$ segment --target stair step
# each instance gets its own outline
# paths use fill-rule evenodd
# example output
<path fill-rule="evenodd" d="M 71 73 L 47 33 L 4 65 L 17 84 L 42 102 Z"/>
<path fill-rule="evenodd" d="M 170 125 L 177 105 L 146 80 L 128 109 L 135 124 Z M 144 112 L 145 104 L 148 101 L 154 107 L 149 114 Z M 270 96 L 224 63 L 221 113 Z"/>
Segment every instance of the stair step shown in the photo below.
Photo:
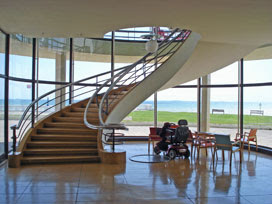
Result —
<path fill-rule="evenodd" d="M 84 112 L 85 110 L 85 108 L 79 107 L 74 107 L 76 108 L 72 108 L 71 111 L 72 112 Z M 90 113 L 98 113 L 98 109 L 96 108 L 89 108 L 88 111 Z"/>
<path fill-rule="evenodd" d="M 82 141 L 97 141 L 97 137 L 95 136 L 91 136 L 85 135 L 81 136 L 77 135 L 32 135 L 31 138 L 32 141 L 50 141 Z"/>
<path fill-rule="evenodd" d="M 83 118 L 84 116 L 84 112 L 64 112 L 63 111 L 62 116 L 67 117 L 79 117 Z M 89 113 L 89 111 L 87 117 L 89 118 L 91 117 L 98 118 L 98 113 L 91 113 L 93 112 Z"/>
<path fill-rule="evenodd" d="M 78 156 L 57 156 L 39 157 L 32 157 L 28 156 L 26 157 L 22 157 L 21 162 L 23 164 L 38 164 L 55 163 L 66 163 L 91 162 L 96 162 L 94 163 L 100 162 L 100 158 L 97 156 L 90 156 L 80 155 Z"/>
<path fill-rule="evenodd" d="M 41 141 L 31 141 L 27 143 L 27 147 L 28 149 L 33 148 L 69 148 L 96 148 L 97 146 L 97 142 L 95 141 L 91 142 L 91 141 L 86 142 L 84 141 L 79 142 L 71 141 L 73 142 L 65 141 Z"/>
<path fill-rule="evenodd" d="M 98 109 L 97 103 L 91 103 L 89 107 L 90 110 L 90 108 L 93 109 Z M 86 108 L 86 105 L 88 104 L 81 104 L 80 108 L 81 107 L 82 108 Z"/>
<path fill-rule="evenodd" d="M 53 117 L 53 122 L 68 122 L 79 123 L 83 123 L 84 121 L 83 117 Z M 88 121 L 93 123 L 96 124 L 99 122 L 99 118 L 88 118 Z"/>
<path fill-rule="evenodd" d="M 38 128 L 37 131 L 38 134 L 54 134 L 69 135 L 73 134 L 74 135 L 90 135 L 94 133 L 97 134 L 97 130 L 92 129 L 88 129 L 72 128 Z"/>
<path fill-rule="evenodd" d="M 72 155 L 98 155 L 98 153 L 97 149 L 76 148 L 72 148 L 60 149 L 61 148 L 55 149 L 51 149 L 51 148 L 49 149 L 25 149 L 24 152 L 24 156 L 30 156 L 30 155 L 34 156 L 38 155 L 39 156 L 44 156 L 53 155 L 57 156 L 60 155 L 67 155 L 65 156 Z"/>
<path fill-rule="evenodd" d="M 48 123 L 44 123 L 44 127 L 49 128 L 67 128 L 67 127 L 71 128 L 75 128 L 90 129 L 87 127 L 82 123 L 77 123 L 61 122 L 46 122 Z"/>

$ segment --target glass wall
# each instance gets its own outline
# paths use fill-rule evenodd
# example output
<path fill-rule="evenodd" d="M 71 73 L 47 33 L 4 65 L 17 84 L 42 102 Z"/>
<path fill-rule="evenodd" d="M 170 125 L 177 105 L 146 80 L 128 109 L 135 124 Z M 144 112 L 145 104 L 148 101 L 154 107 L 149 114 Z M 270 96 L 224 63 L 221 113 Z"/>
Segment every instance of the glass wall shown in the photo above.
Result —
<path fill-rule="evenodd" d="M 98 40 L 82 38 L 75 38 L 73 40 L 74 62 L 74 80 L 77 81 L 81 79 L 103 73 L 111 70 L 111 41 Z M 99 81 L 103 79 L 102 77 Z"/>
<path fill-rule="evenodd" d="M 26 108 L 31 102 L 31 97 L 32 99 L 31 92 L 32 94 L 31 88 L 32 87 L 28 85 L 30 84 L 25 82 L 11 81 L 10 79 L 9 84 L 9 126 L 16 125 L 17 125 L 19 121 L 21 116 Z M 27 128 L 26 130 L 31 127 L 31 125 L 27 125 L 30 123 L 31 115 L 25 122 L 24 127 Z M 13 130 L 9 129 L 9 143 L 12 143 L 12 138 L 11 140 L 12 135 L 12 131 Z"/>
<path fill-rule="evenodd" d="M 2 79 L 0 76 L 0 156 L 4 154 L 4 93 L 5 81 L 3 77 Z M 0 74 L 4 75 L 5 73 L 5 40 L 6 36 L 1 32 L 0 33 Z"/>
<path fill-rule="evenodd" d="M 257 128 L 257 136 L 258 144 L 264 146 L 268 146 L 272 148 L 272 137 L 271 139 L 272 131 L 272 95 L 270 94 L 272 91 L 272 86 L 263 86 L 259 87 L 248 87 L 244 88 L 244 131 L 248 133 L 251 128 Z"/>
<path fill-rule="evenodd" d="M 16 34 L 12 35 L 10 35 L 10 42 L 9 71 L 9 75 L 13 77 L 15 77 L 27 79 L 31 79 L 32 77 L 32 38 L 28 38 L 22 35 Z"/>
<path fill-rule="evenodd" d="M 272 82 L 272 59 L 268 59 L 264 60 L 258 60 L 248 61 L 244 61 L 244 83 L 259 83 Z"/>
<path fill-rule="evenodd" d="M 1 86 L 0 91 L 0 157 L 4 152 L 4 79 L 2 78 L 0 78 L 0 88 Z"/>
<path fill-rule="evenodd" d="M 211 83 L 212 85 L 221 84 L 238 84 L 238 62 L 236 62 L 232 64 L 221 69 L 210 74 L 211 76 Z"/>
<path fill-rule="evenodd" d="M 4 34 L 0 31 L 0 74 L 5 74 L 5 38 L 6 38 Z"/>
<path fill-rule="evenodd" d="M 40 80 L 50 81 L 65 82 L 69 82 L 69 75 L 70 43 L 70 39 L 68 38 L 39 38 L 37 41 L 38 48 L 37 55 L 38 58 L 37 63 L 37 79 Z"/>
<path fill-rule="evenodd" d="M 258 86 L 253 87 L 244 87 L 244 131 L 248 131 L 252 128 L 257 128 L 257 136 L 258 144 L 260 145 L 272 147 L 272 141 L 271 137 L 272 131 L 272 95 L 270 94 L 272 90 L 272 86 Z M 272 59 L 265 59 L 267 60 L 262 60 L 244 61 L 244 84 L 255 83 L 263 83 L 272 82 Z"/>
<path fill-rule="evenodd" d="M 271 90 L 272 86 L 249 86 L 250 83 L 259 83 L 272 82 L 272 60 L 260 60 L 256 61 L 244 61 L 244 80 L 245 84 L 244 93 L 244 127 L 246 132 L 251 128 L 258 128 L 258 139 L 260 145 L 272 146 L 268 135 L 271 135 L 272 123 L 272 105 Z M 211 74 L 210 101 L 210 131 L 231 134 L 233 138 L 237 131 L 238 117 L 238 88 L 223 86 L 228 85 L 236 86 L 238 82 L 238 63 L 235 63 Z M 9 126 L 16 123 L 26 107 L 31 102 L 32 86 L 32 47 L 33 39 L 20 35 L 11 35 L 10 44 L 10 76 L 19 78 L 18 81 L 9 80 Z M 70 74 L 70 39 L 62 38 L 41 38 L 37 40 L 36 78 L 38 82 L 36 85 L 36 98 L 62 85 L 51 82 L 69 82 Z M 157 93 L 158 122 L 158 126 L 162 126 L 163 122 L 167 121 L 176 123 L 180 119 L 187 119 L 191 130 L 196 130 L 197 122 L 197 79 L 196 80 L 183 84 L 178 88 L 171 88 Z M 73 40 L 73 71 L 74 81 L 106 72 L 111 71 L 111 41 L 93 39 L 77 38 Z M 126 66 L 138 60 L 146 53 L 143 43 L 124 42 L 116 41 L 115 48 L 115 69 Z M 125 118 L 123 122 L 130 125 L 153 126 L 154 122 L 154 96 L 152 95 Z M 54 111 L 60 110 L 61 106 L 67 105 L 68 101 L 68 87 L 64 92 L 60 92 L 49 95 L 41 100 L 39 105 L 44 105 L 37 110 L 35 114 L 39 115 L 39 119 Z M 3 152 L 4 130 L 4 80 L 3 76 L 5 68 L 5 35 L 0 32 L 0 73 L 2 76 L 0 79 L 0 156 Z M 78 101 L 89 97 L 97 87 L 110 77 L 110 73 L 84 82 L 86 85 L 78 85 L 74 86 L 74 101 Z M 64 105 L 57 99 L 67 100 Z M 218 87 L 213 87 L 213 85 L 223 85 Z M 133 134 L 140 135 L 140 133 L 128 133 Z M 132 52 L 134 57 L 129 56 Z M 213 110 L 224 110 L 218 112 Z M 50 108 L 50 112 L 45 110 Z"/>
<path fill-rule="evenodd" d="M 236 134 L 238 131 L 238 112 L 239 114 L 238 107 L 238 88 L 229 88 L 223 87 L 225 88 L 210 88 L 210 131 L 213 132 L 217 133 L 230 134 L 232 139 L 234 139 Z"/>
<path fill-rule="evenodd" d="M 171 88 L 158 92 L 158 121 L 162 123 L 165 122 L 172 122 L 177 124 L 178 120 L 182 119 L 186 119 L 187 120 L 191 130 L 196 130 L 197 124 L 197 89 L 195 88 Z"/>

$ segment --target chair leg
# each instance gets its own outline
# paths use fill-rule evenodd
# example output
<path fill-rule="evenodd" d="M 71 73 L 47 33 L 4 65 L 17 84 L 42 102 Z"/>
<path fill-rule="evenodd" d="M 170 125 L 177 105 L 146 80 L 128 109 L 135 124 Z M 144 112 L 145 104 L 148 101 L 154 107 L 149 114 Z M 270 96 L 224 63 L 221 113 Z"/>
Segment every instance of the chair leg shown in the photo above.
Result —
<path fill-rule="evenodd" d="M 256 151 L 258 151 L 257 139 L 256 142 Z"/>
<path fill-rule="evenodd" d="M 206 156 L 207 158 L 208 155 L 207 148 L 205 148 Z"/>
<path fill-rule="evenodd" d="M 232 164 L 232 156 L 233 152 L 231 150 L 230 153 L 230 168 Z"/>
<path fill-rule="evenodd" d="M 242 153 L 241 148 L 239 152 L 240 160 L 240 165 L 242 162 L 242 157 L 243 159 L 242 155 L 243 151 Z"/>
<path fill-rule="evenodd" d="M 150 154 L 150 139 L 148 139 L 148 154 Z"/>
<path fill-rule="evenodd" d="M 212 157 L 213 167 L 214 169 L 214 165 L 215 155 L 216 149 L 214 147 L 214 150 L 212 154 Z"/>
<path fill-rule="evenodd" d="M 250 154 L 250 142 L 248 142 L 248 151 Z"/>
<path fill-rule="evenodd" d="M 225 159 L 224 154 L 224 150 L 222 150 L 222 156 L 223 162 Z"/>

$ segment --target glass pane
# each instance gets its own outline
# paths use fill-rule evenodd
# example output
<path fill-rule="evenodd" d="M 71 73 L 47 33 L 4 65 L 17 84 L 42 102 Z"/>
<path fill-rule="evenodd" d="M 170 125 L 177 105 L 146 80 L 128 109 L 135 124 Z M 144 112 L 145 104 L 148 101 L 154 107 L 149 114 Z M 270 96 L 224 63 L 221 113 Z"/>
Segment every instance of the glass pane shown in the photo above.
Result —
<path fill-rule="evenodd" d="M 35 115 L 37 116 L 36 120 L 40 119 L 56 111 L 60 110 L 60 106 L 56 106 L 56 103 L 60 103 L 60 97 L 56 98 L 56 96 L 60 96 L 60 94 L 65 94 L 63 93 L 57 92 L 56 94 L 55 92 L 51 94 L 47 96 L 46 96 L 39 101 L 38 107 L 36 107 Z M 38 84 L 38 97 L 39 97 L 48 92 L 57 88 L 58 88 L 58 85 L 44 84 Z"/>
<path fill-rule="evenodd" d="M 211 88 L 210 91 L 210 96 L 211 100 L 210 107 L 210 131 L 213 132 L 217 133 L 230 134 L 233 141 L 237 132 L 238 122 L 238 88 Z"/>
<path fill-rule="evenodd" d="M 9 126 L 15 125 L 16 124 L 17 125 L 24 111 L 31 102 L 31 86 L 29 83 L 13 81 L 9 81 Z M 29 112 L 26 116 L 25 120 L 23 121 L 22 126 L 25 131 L 23 131 L 24 134 L 27 130 L 27 129 L 31 127 L 31 115 L 30 117 L 31 112 Z M 12 143 L 12 138 L 11 140 L 12 135 L 12 131 L 13 130 L 9 129 L 9 143 Z"/>
<path fill-rule="evenodd" d="M 197 80 L 193 80 L 182 84 L 180 85 L 197 85 L 198 81 L 197 83 Z"/>
<path fill-rule="evenodd" d="M 272 59 L 267 59 L 269 60 L 260 60 L 248 61 L 244 61 L 244 83 L 255 83 L 272 82 Z"/>
<path fill-rule="evenodd" d="M 99 74 L 110 71 L 111 69 L 111 43 L 110 41 L 81 38 L 75 38 L 73 42 L 74 58 L 74 81 L 76 81 Z M 110 74 L 105 77 L 105 76 L 100 77 L 94 81 L 101 82 L 101 81 L 109 78 Z M 92 83 L 94 82 L 88 81 L 84 81 L 84 83 Z"/>
<path fill-rule="evenodd" d="M 39 39 L 38 40 L 38 50 L 37 54 L 38 58 L 38 66 L 37 64 L 38 70 L 38 79 L 41 80 L 52 81 L 65 82 L 69 82 L 69 62 L 70 56 L 69 52 L 70 48 L 70 39 L 68 38 L 41 38 Z"/>
<path fill-rule="evenodd" d="M 5 40 L 6 36 L 1 32 L 0 33 L 0 74 L 5 74 Z"/>
<path fill-rule="evenodd" d="M 197 125 L 197 88 L 171 88 L 158 92 L 158 120 L 160 124 L 160 126 L 162 126 L 164 122 L 172 122 L 177 124 L 178 120 L 182 119 L 186 119 L 191 130 L 195 132 Z"/>
<path fill-rule="evenodd" d="M 272 147 L 272 140 L 271 136 L 272 132 L 272 95 L 267 93 L 272 93 L 272 86 L 264 86 L 262 87 L 248 87 L 244 88 L 244 131 L 248 132 L 251 128 L 257 128 L 257 135 L 258 145 L 269 146 L 267 147 Z"/>
<path fill-rule="evenodd" d="M 237 84 L 238 82 L 238 62 L 236 62 L 219 70 L 215 72 L 211 73 L 211 84 Z"/>
<path fill-rule="evenodd" d="M 1 156 L 4 152 L 4 79 L 2 78 L 0 78 L 0 88 L 1 86 L 0 93 L 0 154 Z"/>
<path fill-rule="evenodd" d="M 10 65 L 9 63 L 10 69 L 9 68 L 10 76 L 22 78 L 31 79 L 32 77 L 32 38 L 28 38 L 22 35 L 18 34 L 13 34 L 15 35 L 11 35 L 10 42 Z"/>

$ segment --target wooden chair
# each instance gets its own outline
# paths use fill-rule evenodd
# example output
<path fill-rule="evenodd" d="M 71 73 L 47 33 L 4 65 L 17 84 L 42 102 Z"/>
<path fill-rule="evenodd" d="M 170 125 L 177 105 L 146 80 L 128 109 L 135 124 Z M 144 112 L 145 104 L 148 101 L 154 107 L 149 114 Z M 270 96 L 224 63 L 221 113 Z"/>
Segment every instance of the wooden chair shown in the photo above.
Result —
<path fill-rule="evenodd" d="M 196 137 L 194 143 L 195 148 L 197 151 L 197 158 L 199 158 L 200 151 L 203 147 L 205 149 L 206 155 L 207 157 L 208 155 L 208 148 L 212 149 L 211 150 L 212 156 L 213 154 L 213 149 L 215 145 L 215 139 L 213 134 L 203 132 L 196 132 Z"/>
<path fill-rule="evenodd" d="M 240 158 L 240 164 L 242 161 L 242 146 L 241 142 L 237 141 L 236 143 L 232 143 L 230 139 L 230 135 L 223 135 L 215 134 L 215 144 L 213 154 L 213 163 L 214 165 L 215 156 L 215 152 L 216 154 L 217 150 L 222 150 L 222 159 L 225 160 L 224 155 L 224 151 L 230 151 L 230 166 L 231 168 L 232 160 L 232 153 L 239 152 Z M 218 160 L 218 157 L 217 158 Z"/>
<path fill-rule="evenodd" d="M 243 134 L 241 134 L 237 133 L 236 136 L 235 141 L 241 141 L 244 147 L 244 144 L 247 144 L 248 146 L 248 150 L 250 153 L 250 143 L 255 143 L 256 149 L 256 151 L 258 151 L 257 138 L 257 134 L 256 136 L 257 130 L 258 129 L 251 129 L 250 132 L 246 132 Z"/>
<path fill-rule="evenodd" d="M 162 128 L 154 127 L 150 127 L 150 132 L 148 140 L 148 155 L 150 152 L 150 142 L 152 142 L 153 150 L 155 146 L 154 142 L 159 141 L 161 141 L 161 137 L 159 135 L 161 131 Z"/>

